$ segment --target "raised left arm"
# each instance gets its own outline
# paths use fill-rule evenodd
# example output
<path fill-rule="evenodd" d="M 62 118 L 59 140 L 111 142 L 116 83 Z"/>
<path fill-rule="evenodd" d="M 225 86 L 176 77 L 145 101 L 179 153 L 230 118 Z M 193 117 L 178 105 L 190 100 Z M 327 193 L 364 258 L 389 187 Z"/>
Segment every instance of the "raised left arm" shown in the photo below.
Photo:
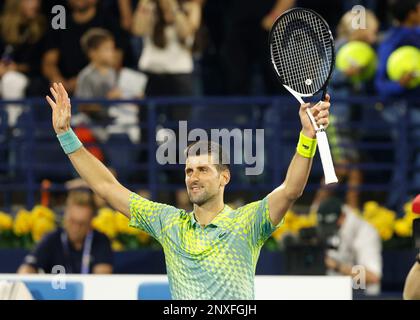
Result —
<path fill-rule="evenodd" d="M 313 156 L 302 155 L 303 153 L 297 151 L 294 156 L 289 166 L 285 180 L 282 184 L 268 195 L 268 205 L 271 222 L 276 225 L 281 221 L 286 213 L 293 204 L 302 194 L 306 185 L 312 165 Z M 318 126 L 322 124 L 326 128 L 329 123 L 329 118 L 330 98 L 327 94 L 326 100 L 312 107 L 308 104 L 301 105 L 299 112 L 300 119 L 302 124 L 302 128 L 301 135 L 303 135 L 303 139 L 311 139 L 304 142 L 305 148 L 313 148 L 307 144 L 315 144 L 316 133 L 306 113 L 306 109 L 310 107 Z M 303 143 L 300 139 L 299 144 Z"/>

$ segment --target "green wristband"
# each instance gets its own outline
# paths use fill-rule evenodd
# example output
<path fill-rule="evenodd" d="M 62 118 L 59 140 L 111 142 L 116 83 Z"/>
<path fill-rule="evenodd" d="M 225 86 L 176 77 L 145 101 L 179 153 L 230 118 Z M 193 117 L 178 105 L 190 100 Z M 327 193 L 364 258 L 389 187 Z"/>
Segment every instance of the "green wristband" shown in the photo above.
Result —
<path fill-rule="evenodd" d="M 73 131 L 71 127 L 67 132 L 60 134 L 56 135 L 59 141 L 61 146 L 66 154 L 69 154 L 74 152 L 81 148 L 83 146 L 82 144 L 75 133 Z"/>
<path fill-rule="evenodd" d="M 301 131 L 298 144 L 296 149 L 298 154 L 306 158 L 313 158 L 316 152 L 317 142 L 317 140 L 306 137 Z"/>

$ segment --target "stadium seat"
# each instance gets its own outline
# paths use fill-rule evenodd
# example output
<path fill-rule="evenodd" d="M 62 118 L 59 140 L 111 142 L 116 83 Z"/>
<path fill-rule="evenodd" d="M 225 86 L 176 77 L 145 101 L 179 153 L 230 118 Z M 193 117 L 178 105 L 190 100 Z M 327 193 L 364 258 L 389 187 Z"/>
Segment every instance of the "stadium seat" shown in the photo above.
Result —
<path fill-rule="evenodd" d="M 170 292 L 169 285 L 168 283 L 152 282 L 146 282 L 148 283 L 143 283 L 139 285 L 138 292 L 138 300 L 171 300 L 171 296 Z"/>
<path fill-rule="evenodd" d="M 50 281 L 24 281 L 25 285 L 27 286 L 35 300 L 83 300 L 83 284 L 79 282 L 65 282 L 65 288 L 61 289 L 55 289 Z"/>

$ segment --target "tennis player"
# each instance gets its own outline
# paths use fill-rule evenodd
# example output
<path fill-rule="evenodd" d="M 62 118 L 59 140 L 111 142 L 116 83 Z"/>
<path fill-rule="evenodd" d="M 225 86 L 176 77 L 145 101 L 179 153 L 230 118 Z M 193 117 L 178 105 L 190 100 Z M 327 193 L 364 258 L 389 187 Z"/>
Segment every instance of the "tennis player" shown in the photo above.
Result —
<path fill-rule="evenodd" d="M 310 107 L 318 125 L 329 126 L 329 117 L 330 97 L 326 96 L 326 101 L 312 107 L 308 104 L 301 105 L 299 111 L 302 128 L 295 154 L 292 159 L 284 182 L 263 199 L 246 205 L 235 210 L 224 204 L 224 190 L 230 179 L 229 166 L 220 161 L 223 155 L 218 144 L 206 142 L 206 152 L 191 154 L 187 148 L 185 172 L 185 181 L 190 200 L 194 205 L 192 213 L 171 206 L 147 200 L 132 192 L 120 184 L 109 170 L 83 147 L 81 143 L 70 127 L 71 105 L 67 92 L 61 83 L 50 88 L 53 98 L 45 97 L 52 109 L 53 126 L 62 147 L 79 174 L 97 194 L 106 200 L 110 205 L 130 219 L 129 225 L 146 231 L 158 240 L 164 249 L 168 276 L 173 299 L 254 299 L 254 284 L 255 270 L 261 247 L 281 222 L 287 211 L 302 194 L 307 182 L 316 148 L 315 132 L 305 111 Z"/>

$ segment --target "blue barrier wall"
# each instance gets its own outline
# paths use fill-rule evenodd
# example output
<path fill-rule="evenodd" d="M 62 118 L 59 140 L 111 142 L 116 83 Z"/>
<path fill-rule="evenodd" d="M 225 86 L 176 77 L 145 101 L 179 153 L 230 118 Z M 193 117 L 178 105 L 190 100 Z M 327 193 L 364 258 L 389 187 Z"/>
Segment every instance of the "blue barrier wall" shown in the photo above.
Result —
<path fill-rule="evenodd" d="M 166 270 L 163 250 L 144 249 L 143 250 L 129 251 L 114 253 L 114 274 L 166 274 Z M 383 253 L 383 266 L 384 264 L 382 283 L 382 289 L 385 291 L 398 291 L 402 292 L 405 279 L 415 260 L 416 250 L 385 250 Z M 262 250 L 259 259 L 256 270 L 256 275 L 285 275 L 285 258 L 284 253 Z M 27 251 L 19 249 L 7 250 L 0 250 L 0 273 L 14 273 L 19 266 L 27 252 Z"/>

